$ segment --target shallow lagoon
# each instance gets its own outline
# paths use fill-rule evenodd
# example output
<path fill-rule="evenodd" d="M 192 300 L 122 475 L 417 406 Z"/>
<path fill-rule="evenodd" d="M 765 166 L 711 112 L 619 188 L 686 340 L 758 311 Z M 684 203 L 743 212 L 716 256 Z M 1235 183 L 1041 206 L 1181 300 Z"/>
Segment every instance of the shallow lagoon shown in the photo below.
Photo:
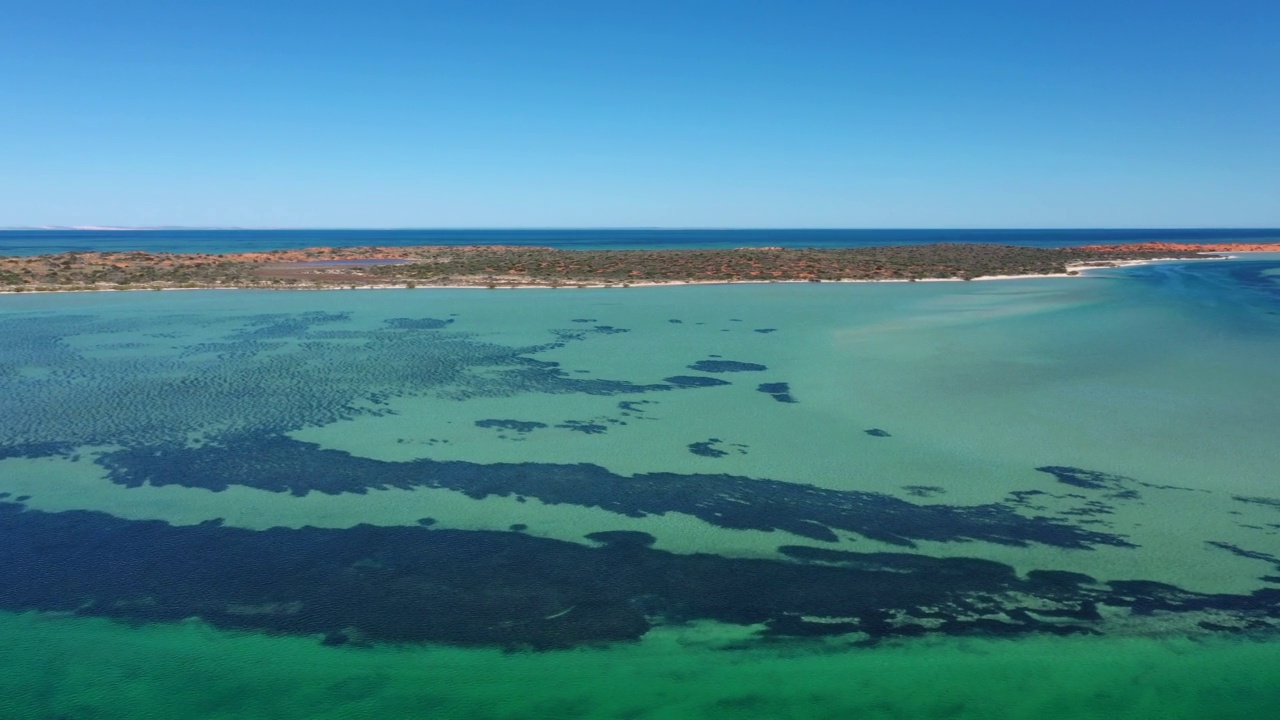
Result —
<path fill-rule="evenodd" d="M 1280 646 L 1257 626 L 1274 618 L 1280 515 L 1272 434 L 1280 413 L 1267 389 L 1280 386 L 1274 262 L 1263 256 L 1246 262 L 1174 263 L 1058 280 L 858 285 L 796 284 L 536 291 L 193 292 L 23 296 L 1 298 L 0 486 L 12 543 L 60 537 L 71 547 L 9 551 L 4 594 L 10 715 L 85 717 L 195 715 L 222 717 L 353 716 L 395 713 L 436 717 L 774 717 L 781 716 L 990 717 L 1038 717 L 1255 715 L 1275 705 Z M 592 576 L 560 567 L 533 580 L 492 561 L 496 550 L 543 560 L 549 554 L 630 572 Z M 333 588 L 367 588 L 410 604 L 379 607 L 381 626 L 355 605 L 311 610 L 307 599 Z M 461 565 L 475 561 L 474 578 L 441 579 L 386 544 L 418 544 Z M 396 622 L 435 608 L 478 607 L 473 634 L 450 639 L 428 621 Z M 886 597 L 836 615 L 816 587 L 880 587 Z M 255 566 L 320 564 L 305 549 L 322 546 L 343 563 L 288 582 Z M 729 577 L 762 582 L 760 605 L 741 604 Z M 470 647 L 437 645 L 394 634 L 406 627 Z M 51 587 L 53 562 L 87 565 Z M 185 594 L 162 583 L 211 572 Z M 431 601 L 427 590 L 479 593 Z M 294 556 L 261 557 L 282 542 Z M 1100 635 L 1056 637 L 1079 627 Z"/>

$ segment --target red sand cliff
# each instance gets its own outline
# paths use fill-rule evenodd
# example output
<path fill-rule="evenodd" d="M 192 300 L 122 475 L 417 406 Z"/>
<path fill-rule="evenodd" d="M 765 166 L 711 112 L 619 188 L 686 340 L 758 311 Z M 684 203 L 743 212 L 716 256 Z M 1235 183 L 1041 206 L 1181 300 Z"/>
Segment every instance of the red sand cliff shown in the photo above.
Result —
<path fill-rule="evenodd" d="M 1097 245 L 1083 246 L 1078 249 L 1100 252 L 1113 252 L 1117 253 L 1130 252 L 1162 251 L 1177 252 L 1213 252 L 1217 253 L 1242 252 L 1280 252 L 1280 244 L 1248 243 L 1178 244 L 1174 243 L 1151 242 L 1117 245 Z"/>

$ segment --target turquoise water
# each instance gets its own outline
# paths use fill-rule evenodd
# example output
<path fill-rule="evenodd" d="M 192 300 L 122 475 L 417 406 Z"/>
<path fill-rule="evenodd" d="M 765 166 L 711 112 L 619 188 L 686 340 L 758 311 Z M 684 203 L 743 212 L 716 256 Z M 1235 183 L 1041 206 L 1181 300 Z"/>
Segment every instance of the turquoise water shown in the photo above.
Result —
<path fill-rule="evenodd" d="M 879 284 L 780 284 L 576 290 L 186 291 L 0 297 L 0 578 L 4 715 L 18 717 L 1261 717 L 1280 700 L 1280 647 L 1271 628 L 1280 616 L 1280 494 L 1275 481 L 1280 375 L 1280 258 L 1260 254 L 1241 261 L 1161 264 L 1067 279 Z"/>

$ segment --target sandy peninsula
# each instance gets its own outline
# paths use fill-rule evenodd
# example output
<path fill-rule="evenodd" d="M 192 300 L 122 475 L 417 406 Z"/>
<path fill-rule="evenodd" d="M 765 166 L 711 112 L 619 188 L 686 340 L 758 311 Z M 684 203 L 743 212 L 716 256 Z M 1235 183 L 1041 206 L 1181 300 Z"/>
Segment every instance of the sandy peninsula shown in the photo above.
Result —
<path fill-rule="evenodd" d="M 837 249 L 787 249 L 776 247 L 674 250 L 560 250 L 543 247 L 505 246 L 328 247 L 236 254 L 117 252 L 77 252 L 25 257 L 0 257 L 0 292 L 24 292 L 199 288 L 256 288 L 311 289 L 362 287 L 604 287 L 667 284 L 757 282 L 816 282 L 964 280 L 1075 275 L 1086 269 L 1157 260 L 1220 257 L 1224 253 L 1280 251 L 1280 244 L 1198 244 L 1145 243 L 1064 248 L 1042 248 L 987 244 L 940 244 Z"/>

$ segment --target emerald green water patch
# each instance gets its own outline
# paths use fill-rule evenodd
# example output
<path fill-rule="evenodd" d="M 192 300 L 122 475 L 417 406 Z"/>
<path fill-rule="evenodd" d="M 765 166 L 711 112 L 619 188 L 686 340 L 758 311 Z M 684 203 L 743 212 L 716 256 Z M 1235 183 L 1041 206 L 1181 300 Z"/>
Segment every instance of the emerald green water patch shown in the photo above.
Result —
<path fill-rule="evenodd" d="M 518 718 L 894 718 L 898 720 L 1026 720 L 1264 718 L 1280 705 L 1280 642 L 1243 639 L 1041 638 L 1007 641 L 974 639 L 903 642 L 861 650 L 817 640 L 752 650 L 733 650 L 734 633 L 709 624 L 668 629 L 632 645 L 537 654 L 437 647 L 353 649 L 324 647 L 306 639 L 220 632 L 193 622 L 132 628 L 100 620 L 0 613 L 0 628 L 6 640 L 0 647 L 0 713 L 7 717 L 128 719 L 215 718 L 242 720 L 375 717 L 514 720 Z"/>
<path fill-rule="evenodd" d="M 808 284 L 512 292 L 464 291 L 124 293 L 0 298 L 0 597 L 4 606 L 129 619 L 132 628 L 78 617 L 3 615 L 12 716 L 113 717 L 171 696 L 177 715 L 239 717 L 353 716 L 471 717 L 1261 717 L 1278 704 L 1275 641 L 1260 634 L 1280 620 L 1280 495 L 1275 486 L 1280 345 L 1274 259 L 1113 270 L 1079 278 L 990 283 Z"/>

